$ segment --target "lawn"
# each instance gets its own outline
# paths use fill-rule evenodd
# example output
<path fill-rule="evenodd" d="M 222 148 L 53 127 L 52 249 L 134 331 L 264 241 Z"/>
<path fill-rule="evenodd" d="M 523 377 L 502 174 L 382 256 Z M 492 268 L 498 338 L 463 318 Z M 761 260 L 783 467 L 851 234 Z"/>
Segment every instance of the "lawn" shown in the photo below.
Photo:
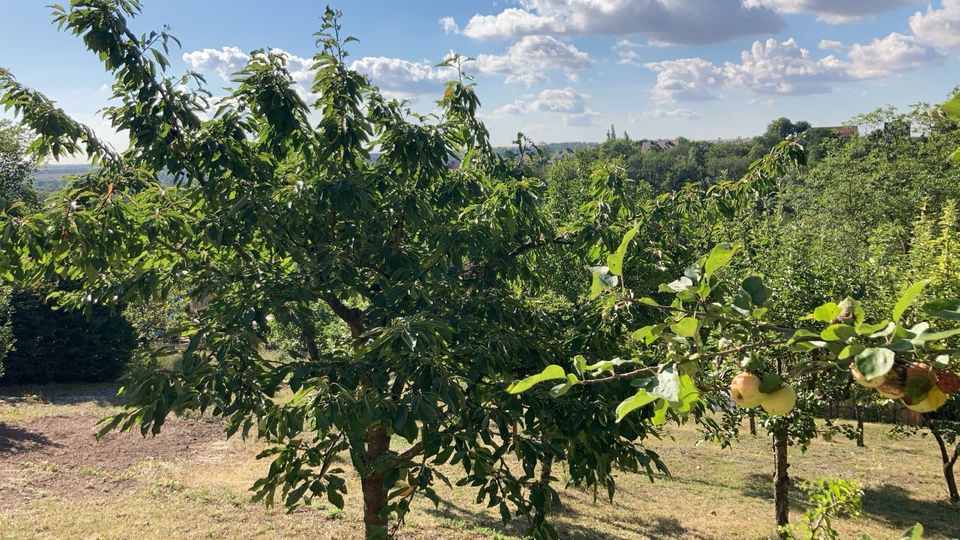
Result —
<path fill-rule="evenodd" d="M 360 538 L 361 522 L 357 496 L 350 497 L 343 512 L 322 505 L 288 514 L 251 502 L 248 488 L 268 467 L 253 457 L 261 447 L 256 441 L 224 440 L 219 424 L 206 418 L 172 421 L 159 437 L 143 439 L 133 434 L 113 435 L 96 445 L 91 434 L 96 419 L 116 409 L 115 387 L 108 385 L 0 388 L 0 538 L 268 538 L 305 537 L 342 540 Z M 562 539 L 614 539 L 673 538 L 694 539 L 769 538 L 774 536 L 771 475 L 772 457 L 767 438 L 746 436 L 729 450 L 708 444 L 697 445 L 693 427 L 672 428 L 663 440 L 649 441 L 671 468 L 672 476 L 651 483 L 646 477 L 622 474 L 614 503 L 574 489 L 561 490 L 565 506 L 556 520 Z M 926 526 L 928 538 L 960 537 L 960 508 L 944 502 L 945 492 L 935 445 L 930 439 L 892 439 L 886 426 L 867 424 L 866 448 L 860 449 L 848 440 L 816 441 L 805 454 L 793 451 L 791 472 L 795 481 L 830 475 L 859 478 L 865 489 L 863 517 L 838 522 L 843 539 L 869 532 L 876 540 L 894 538 L 918 520 Z M 496 513 L 473 504 L 473 494 L 467 489 L 443 490 L 440 507 L 420 499 L 403 530 L 403 539 L 457 539 L 514 538 L 522 533 L 522 524 L 502 526 Z M 802 494 L 795 487 L 793 518 L 803 513 Z"/>

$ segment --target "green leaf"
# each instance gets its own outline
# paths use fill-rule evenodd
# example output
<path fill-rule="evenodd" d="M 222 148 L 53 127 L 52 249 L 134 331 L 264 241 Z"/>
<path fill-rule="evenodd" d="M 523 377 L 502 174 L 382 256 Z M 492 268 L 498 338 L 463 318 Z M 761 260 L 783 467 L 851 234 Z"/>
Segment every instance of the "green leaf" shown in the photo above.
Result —
<path fill-rule="evenodd" d="M 620 245 L 615 253 L 608 256 L 607 261 L 610 273 L 618 276 L 622 276 L 624 259 L 631 242 L 638 232 L 640 228 L 640 223 L 637 223 L 634 227 L 629 230 L 624 236 Z"/>
<path fill-rule="evenodd" d="M 782 387 L 783 383 L 782 378 L 779 374 L 771 372 L 764 375 L 760 387 L 760 391 L 763 393 L 771 393 L 776 391 Z"/>
<path fill-rule="evenodd" d="M 856 336 L 857 334 L 856 330 L 852 326 L 845 324 L 833 324 L 821 332 L 820 336 L 827 341 L 846 341 Z"/>
<path fill-rule="evenodd" d="M 930 279 L 925 279 L 913 284 L 902 291 L 899 299 L 893 309 L 892 318 L 895 323 L 899 324 L 901 318 L 904 313 L 921 293 L 926 286 L 930 283 Z"/>
<path fill-rule="evenodd" d="M 854 358 L 858 369 L 866 378 L 871 379 L 885 375 L 891 370 L 894 364 L 895 352 L 887 348 L 866 348 Z"/>
<path fill-rule="evenodd" d="M 766 287 L 760 277 L 752 276 L 744 280 L 741 287 L 748 293 L 754 306 L 763 306 L 772 296 L 772 290 Z"/>
<path fill-rule="evenodd" d="M 654 396 L 665 399 L 670 402 L 679 402 L 681 399 L 681 384 L 680 377 L 676 371 L 675 367 L 671 366 L 657 374 L 657 385 L 651 392 Z"/>
<path fill-rule="evenodd" d="M 923 305 L 922 311 L 929 316 L 954 321 L 960 321 L 960 300 L 950 299 L 937 299 Z"/>
<path fill-rule="evenodd" d="M 654 410 L 654 415 L 651 420 L 654 426 L 659 426 L 663 425 L 666 421 L 666 414 L 670 407 L 668 402 L 664 400 L 661 400 L 656 403 Z"/>
<path fill-rule="evenodd" d="M 619 422 L 629 413 L 646 405 L 656 400 L 658 397 L 651 395 L 647 390 L 640 388 L 634 396 L 628 398 L 620 403 L 616 410 L 617 420 L 615 421 Z"/>
<path fill-rule="evenodd" d="M 916 523 L 914 527 L 904 532 L 901 540 L 922 540 L 924 532 L 924 529 L 921 523 Z"/>
<path fill-rule="evenodd" d="M 507 389 L 507 393 L 516 394 L 524 392 L 528 390 L 539 383 L 551 380 L 562 379 L 566 378 L 565 370 L 560 365 L 550 365 L 540 373 L 512 383 Z"/>
<path fill-rule="evenodd" d="M 960 94 L 958 94 L 949 101 L 941 106 L 940 109 L 952 120 L 960 122 Z"/>
<path fill-rule="evenodd" d="M 884 321 L 874 324 L 870 324 L 862 323 L 856 325 L 855 330 L 858 335 L 868 335 L 873 334 L 884 329 L 888 327 L 890 321 Z"/>
<path fill-rule="evenodd" d="M 959 148 L 951 154 L 948 159 L 952 162 L 955 163 L 960 164 L 960 148 Z"/>
<path fill-rule="evenodd" d="M 677 280 L 665 285 L 661 285 L 659 289 L 662 292 L 673 292 L 677 293 L 686 291 L 694 286 L 694 282 L 691 278 L 684 276 Z"/>
<path fill-rule="evenodd" d="M 692 338 L 696 335 L 699 328 L 699 321 L 693 317 L 687 317 L 670 326 L 671 330 L 677 335 L 683 337 Z"/>
<path fill-rule="evenodd" d="M 593 274 L 593 278 L 590 297 L 592 299 L 596 298 L 602 294 L 605 289 L 616 287 L 619 283 L 619 278 L 611 273 L 609 267 L 605 266 L 599 267 L 591 267 L 590 270 Z"/>
<path fill-rule="evenodd" d="M 959 335 L 960 335 L 960 328 L 956 328 L 937 332 L 924 332 L 917 335 L 918 336 L 911 341 L 915 344 L 921 344 L 927 342 L 933 342 L 942 340 Z"/>
<path fill-rule="evenodd" d="M 633 332 L 631 335 L 634 340 L 641 342 L 647 345 L 654 343 L 660 337 L 663 327 L 660 325 L 654 325 L 641 328 Z"/>
<path fill-rule="evenodd" d="M 727 242 L 714 247 L 707 259 L 705 265 L 705 276 L 708 279 L 718 270 L 730 263 L 736 251 L 735 247 Z"/>
<path fill-rule="evenodd" d="M 842 308 L 837 304 L 833 302 L 828 302 L 816 308 L 813 313 L 803 318 L 806 319 L 811 319 L 822 322 L 831 322 L 842 312 Z"/>

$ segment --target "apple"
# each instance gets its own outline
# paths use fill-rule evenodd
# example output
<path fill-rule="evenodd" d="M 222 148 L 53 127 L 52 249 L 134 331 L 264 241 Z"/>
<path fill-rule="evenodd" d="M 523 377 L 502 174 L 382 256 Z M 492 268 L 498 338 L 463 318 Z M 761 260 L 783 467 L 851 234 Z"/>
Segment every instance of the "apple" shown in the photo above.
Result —
<path fill-rule="evenodd" d="M 884 377 L 884 382 L 875 389 L 884 397 L 890 399 L 898 399 L 906 396 L 906 388 L 905 377 L 906 369 L 901 365 L 895 365 Z"/>
<path fill-rule="evenodd" d="M 851 372 L 855 381 L 862 386 L 868 388 L 877 388 L 883 385 L 886 380 L 886 376 L 882 375 L 874 378 L 868 378 L 862 374 L 855 362 L 850 365 Z"/>
<path fill-rule="evenodd" d="M 927 413 L 935 411 L 945 404 L 948 396 L 937 387 L 935 386 L 924 395 L 922 399 L 910 404 L 905 404 L 910 410 L 921 413 Z"/>
<path fill-rule="evenodd" d="M 761 404 L 764 410 L 769 414 L 775 416 L 782 416 L 787 414 L 792 411 L 796 404 L 797 396 L 793 386 L 786 384 L 778 390 L 768 394 Z"/>
<path fill-rule="evenodd" d="M 753 408 L 761 404 L 764 400 L 768 396 L 760 392 L 761 380 L 757 376 L 747 372 L 743 372 L 735 376 L 730 385 L 730 390 L 731 396 L 737 406 L 744 408 Z"/>
<path fill-rule="evenodd" d="M 960 376 L 953 372 L 946 371 L 938 373 L 937 377 L 937 388 L 945 394 L 949 395 L 960 391 Z"/>
<path fill-rule="evenodd" d="M 908 385 L 915 385 L 925 391 L 935 386 L 937 377 L 936 373 L 930 365 L 922 363 L 915 362 L 907 365 L 906 376 L 906 381 Z M 910 382 L 920 378 L 925 378 L 927 381 L 919 382 Z"/>

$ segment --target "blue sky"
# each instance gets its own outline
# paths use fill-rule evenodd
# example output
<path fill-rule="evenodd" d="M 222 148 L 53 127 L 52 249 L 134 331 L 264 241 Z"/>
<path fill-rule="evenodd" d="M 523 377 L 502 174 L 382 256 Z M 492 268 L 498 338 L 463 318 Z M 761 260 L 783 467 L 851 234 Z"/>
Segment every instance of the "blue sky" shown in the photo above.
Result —
<path fill-rule="evenodd" d="M 855 114 L 888 104 L 904 107 L 917 101 L 940 102 L 960 81 L 960 0 L 683 0 L 560 0 L 434 1 L 345 0 L 334 6 L 344 11 L 344 26 L 361 41 L 351 45 L 351 63 L 391 95 L 411 100 L 415 109 L 429 112 L 449 73 L 434 66 L 453 50 L 477 59 L 468 69 L 476 75 L 484 116 L 496 144 L 506 144 L 520 131 L 546 142 L 602 139 L 611 124 L 635 138 L 686 137 L 708 139 L 755 135 L 774 117 L 786 116 L 820 125 L 837 125 Z M 183 50 L 173 52 L 174 73 L 192 69 L 204 72 L 217 95 L 253 48 L 279 48 L 289 54 L 289 66 L 309 98 L 309 58 L 315 53 L 313 39 L 324 3 L 304 0 L 144 0 L 144 14 L 133 23 L 139 33 L 168 24 L 183 43 Z M 6 0 L 0 27 L 0 66 L 10 69 L 21 81 L 48 94 L 67 111 L 122 148 L 124 135 L 113 133 L 95 112 L 107 103 L 109 78 L 77 38 L 56 31 L 43 0 Z"/>

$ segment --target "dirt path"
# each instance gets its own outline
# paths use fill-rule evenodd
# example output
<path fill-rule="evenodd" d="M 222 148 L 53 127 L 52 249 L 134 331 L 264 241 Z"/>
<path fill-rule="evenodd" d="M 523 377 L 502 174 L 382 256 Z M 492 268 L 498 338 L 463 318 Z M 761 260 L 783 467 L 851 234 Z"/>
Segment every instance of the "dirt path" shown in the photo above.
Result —
<path fill-rule="evenodd" d="M 111 433 L 97 443 L 93 435 L 98 418 L 93 416 L 49 416 L 15 423 L 0 423 L 0 507 L 5 511 L 14 510 L 37 498 L 55 497 L 65 499 L 109 496 L 136 489 L 138 481 L 124 472 L 146 460 L 169 461 L 205 458 L 224 451 L 224 436 L 222 424 L 213 420 L 175 421 L 165 424 L 161 435 L 143 437 L 138 433 Z"/>

